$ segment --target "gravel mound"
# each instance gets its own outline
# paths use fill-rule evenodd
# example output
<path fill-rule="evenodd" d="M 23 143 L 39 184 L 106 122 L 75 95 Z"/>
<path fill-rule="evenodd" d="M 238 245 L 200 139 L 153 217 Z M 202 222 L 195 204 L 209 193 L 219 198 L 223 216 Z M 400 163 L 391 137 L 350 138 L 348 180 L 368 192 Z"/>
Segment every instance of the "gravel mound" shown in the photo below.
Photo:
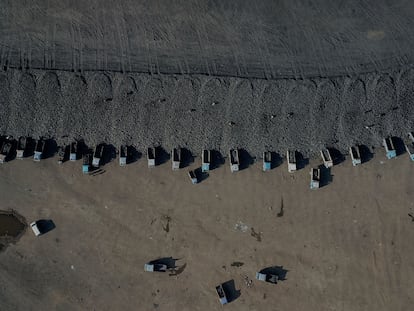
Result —
<path fill-rule="evenodd" d="M 28 71 L 10 70 L 0 72 L 0 133 L 16 136 L 22 135 L 53 137 L 60 145 L 74 139 L 83 138 L 88 145 L 92 146 L 103 141 L 115 145 L 123 143 L 132 144 L 142 151 L 153 145 L 160 145 L 168 150 L 177 146 L 185 147 L 198 155 L 202 148 L 216 149 L 226 155 L 230 147 L 244 148 L 253 156 L 258 156 L 265 150 L 272 150 L 284 155 L 287 148 L 294 148 L 308 155 L 327 145 L 346 152 L 349 145 L 357 143 L 369 146 L 379 146 L 383 137 L 388 135 L 403 136 L 414 129 L 414 69 L 408 68 L 386 74 L 369 74 L 353 78 L 348 77 L 298 80 L 292 79 L 271 80 L 179 75 L 160 75 L 87 72 L 83 74 L 61 71 L 32 70 Z"/>

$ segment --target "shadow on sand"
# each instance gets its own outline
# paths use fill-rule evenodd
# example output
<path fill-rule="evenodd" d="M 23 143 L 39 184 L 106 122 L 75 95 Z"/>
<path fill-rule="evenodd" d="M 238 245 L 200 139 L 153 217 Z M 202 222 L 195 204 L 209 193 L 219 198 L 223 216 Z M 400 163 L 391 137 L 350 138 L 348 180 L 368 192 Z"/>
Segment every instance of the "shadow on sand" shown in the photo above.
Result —
<path fill-rule="evenodd" d="M 241 295 L 240 290 L 236 290 L 235 284 L 234 280 L 230 280 L 222 284 L 223 289 L 226 295 L 228 303 L 229 303 L 237 299 Z"/>

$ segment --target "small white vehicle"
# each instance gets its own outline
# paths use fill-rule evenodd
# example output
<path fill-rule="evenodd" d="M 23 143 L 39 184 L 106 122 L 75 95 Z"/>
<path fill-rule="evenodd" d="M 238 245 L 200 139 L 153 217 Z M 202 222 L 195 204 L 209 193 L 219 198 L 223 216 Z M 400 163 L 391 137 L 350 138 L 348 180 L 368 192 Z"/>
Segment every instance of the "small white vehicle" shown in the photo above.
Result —
<path fill-rule="evenodd" d="M 228 303 L 227 297 L 222 285 L 221 283 L 220 285 L 216 286 L 216 291 L 219 297 L 219 300 L 222 305 L 224 305 Z"/>
<path fill-rule="evenodd" d="M 262 281 L 270 283 L 277 284 L 278 278 L 278 276 L 274 274 L 268 274 L 257 272 L 256 273 L 256 279 Z"/>
<path fill-rule="evenodd" d="M 31 223 L 30 222 L 30 226 L 36 237 L 37 236 L 38 236 L 42 234 L 37 225 L 37 222 L 35 221 Z"/>
<path fill-rule="evenodd" d="M 239 154 L 238 149 L 230 149 L 229 154 L 230 164 L 230 168 L 232 173 L 235 172 L 239 171 Z"/>
<path fill-rule="evenodd" d="M 263 171 L 269 171 L 271 168 L 271 160 L 272 162 L 271 156 L 271 152 L 267 151 L 266 150 L 263 154 Z"/>
<path fill-rule="evenodd" d="M 0 153 L 0 163 L 2 163 L 6 162 L 7 159 L 11 150 L 12 146 L 11 142 L 6 142 L 8 141 L 4 142 L 1 148 Z"/>
<path fill-rule="evenodd" d="M 18 140 L 16 152 L 16 158 L 19 159 L 23 159 L 25 150 L 26 149 L 27 139 L 26 137 L 22 136 L 18 139 Z"/>
<path fill-rule="evenodd" d="M 202 172 L 208 172 L 210 170 L 211 156 L 211 150 L 202 149 Z"/>
<path fill-rule="evenodd" d="M 121 166 L 125 166 L 127 162 L 127 146 L 125 145 L 121 145 L 120 147 L 119 156 L 120 154 L 119 161 L 119 165 Z"/>
<path fill-rule="evenodd" d="M 312 168 L 310 173 L 311 177 L 310 185 L 310 189 L 315 190 L 313 189 L 318 189 L 320 186 L 320 169 L 318 168 Z"/>
<path fill-rule="evenodd" d="M 287 153 L 288 171 L 289 173 L 293 172 L 297 170 L 297 163 L 296 156 L 296 152 L 291 150 L 288 150 Z"/>
<path fill-rule="evenodd" d="M 72 142 L 70 146 L 70 153 L 69 160 L 72 161 L 76 161 L 77 159 L 77 142 Z"/>
<path fill-rule="evenodd" d="M 360 153 L 359 146 L 351 146 L 349 150 L 349 151 L 351 158 L 353 166 L 356 166 L 362 163 Z"/>
<path fill-rule="evenodd" d="M 405 144 L 405 147 L 408 154 L 411 160 L 414 161 L 414 136 L 412 132 L 408 133 L 408 140 Z"/>
<path fill-rule="evenodd" d="M 332 167 L 333 165 L 333 161 L 329 150 L 328 149 L 324 149 L 320 151 L 323 162 L 325 167 L 328 168 Z"/>
<path fill-rule="evenodd" d="M 180 168 L 181 156 L 181 148 L 173 148 L 172 153 L 172 170 L 178 170 Z"/>
<path fill-rule="evenodd" d="M 34 154 L 34 158 L 33 158 L 35 162 L 39 162 L 41 159 L 44 151 L 45 145 L 45 141 L 41 138 L 37 141 Z"/>
<path fill-rule="evenodd" d="M 100 144 L 96 146 L 95 151 L 93 155 L 92 164 L 93 167 L 98 168 L 99 168 L 101 159 L 103 154 L 104 146 L 103 144 Z"/>
<path fill-rule="evenodd" d="M 193 184 L 197 184 L 198 182 L 198 180 L 194 170 L 192 170 L 188 172 L 188 175 L 192 183 Z"/>
<path fill-rule="evenodd" d="M 392 137 L 388 137 L 383 139 L 383 147 L 385 148 L 386 154 L 387 159 L 391 159 L 396 157 L 396 150 L 393 143 Z"/>
<path fill-rule="evenodd" d="M 58 164 L 62 164 L 64 162 L 65 156 L 65 147 L 59 146 L 58 149 L 58 153 L 57 151 L 58 157 Z"/>
<path fill-rule="evenodd" d="M 149 272 L 166 272 L 167 270 L 167 265 L 163 264 L 154 264 L 148 263 L 144 265 L 144 271 Z"/>
<path fill-rule="evenodd" d="M 155 156 L 156 158 L 155 148 L 153 147 L 149 147 L 147 150 L 147 154 L 148 168 L 152 168 L 155 167 Z"/>

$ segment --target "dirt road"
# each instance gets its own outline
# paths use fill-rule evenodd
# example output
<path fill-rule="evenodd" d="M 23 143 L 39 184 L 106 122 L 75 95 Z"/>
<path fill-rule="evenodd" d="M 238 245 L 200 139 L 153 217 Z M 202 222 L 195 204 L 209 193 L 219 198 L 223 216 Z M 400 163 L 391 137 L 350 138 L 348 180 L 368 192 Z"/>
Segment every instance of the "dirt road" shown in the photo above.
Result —
<path fill-rule="evenodd" d="M 115 2 L 105 0 L 85 1 L 16 1 L 2 0 L 0 14 L 0 65 L 5 68 L 31 68 L 76 71 L 109 71 L 177 74 L 204 74 L 218 76 L 269 78 L 280 78 L 329 77 L 381 71 L 412 64 L 414 59 L 413 51 L 414 5 L 411 1 L 397 0 L 342 1 L 319 0 L 315 1 L 293 0 L 267 1 L 170 1 L 166 0 L 146 1 L 125 0 Z"/>

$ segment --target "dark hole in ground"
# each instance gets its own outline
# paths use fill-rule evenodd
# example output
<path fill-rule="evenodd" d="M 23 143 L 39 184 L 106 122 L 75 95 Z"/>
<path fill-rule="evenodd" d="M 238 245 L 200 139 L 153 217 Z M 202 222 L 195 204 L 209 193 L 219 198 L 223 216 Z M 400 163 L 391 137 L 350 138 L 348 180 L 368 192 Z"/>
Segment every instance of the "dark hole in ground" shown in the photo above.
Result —
<path fill-rule="evenodd" d="M 16 242 L 20 238 L 26 227 L 26 222 L 24 218 L 20 215 L 13 211 L 0 211 L 0 251 L 6 248 L 8 244 Z"/>

